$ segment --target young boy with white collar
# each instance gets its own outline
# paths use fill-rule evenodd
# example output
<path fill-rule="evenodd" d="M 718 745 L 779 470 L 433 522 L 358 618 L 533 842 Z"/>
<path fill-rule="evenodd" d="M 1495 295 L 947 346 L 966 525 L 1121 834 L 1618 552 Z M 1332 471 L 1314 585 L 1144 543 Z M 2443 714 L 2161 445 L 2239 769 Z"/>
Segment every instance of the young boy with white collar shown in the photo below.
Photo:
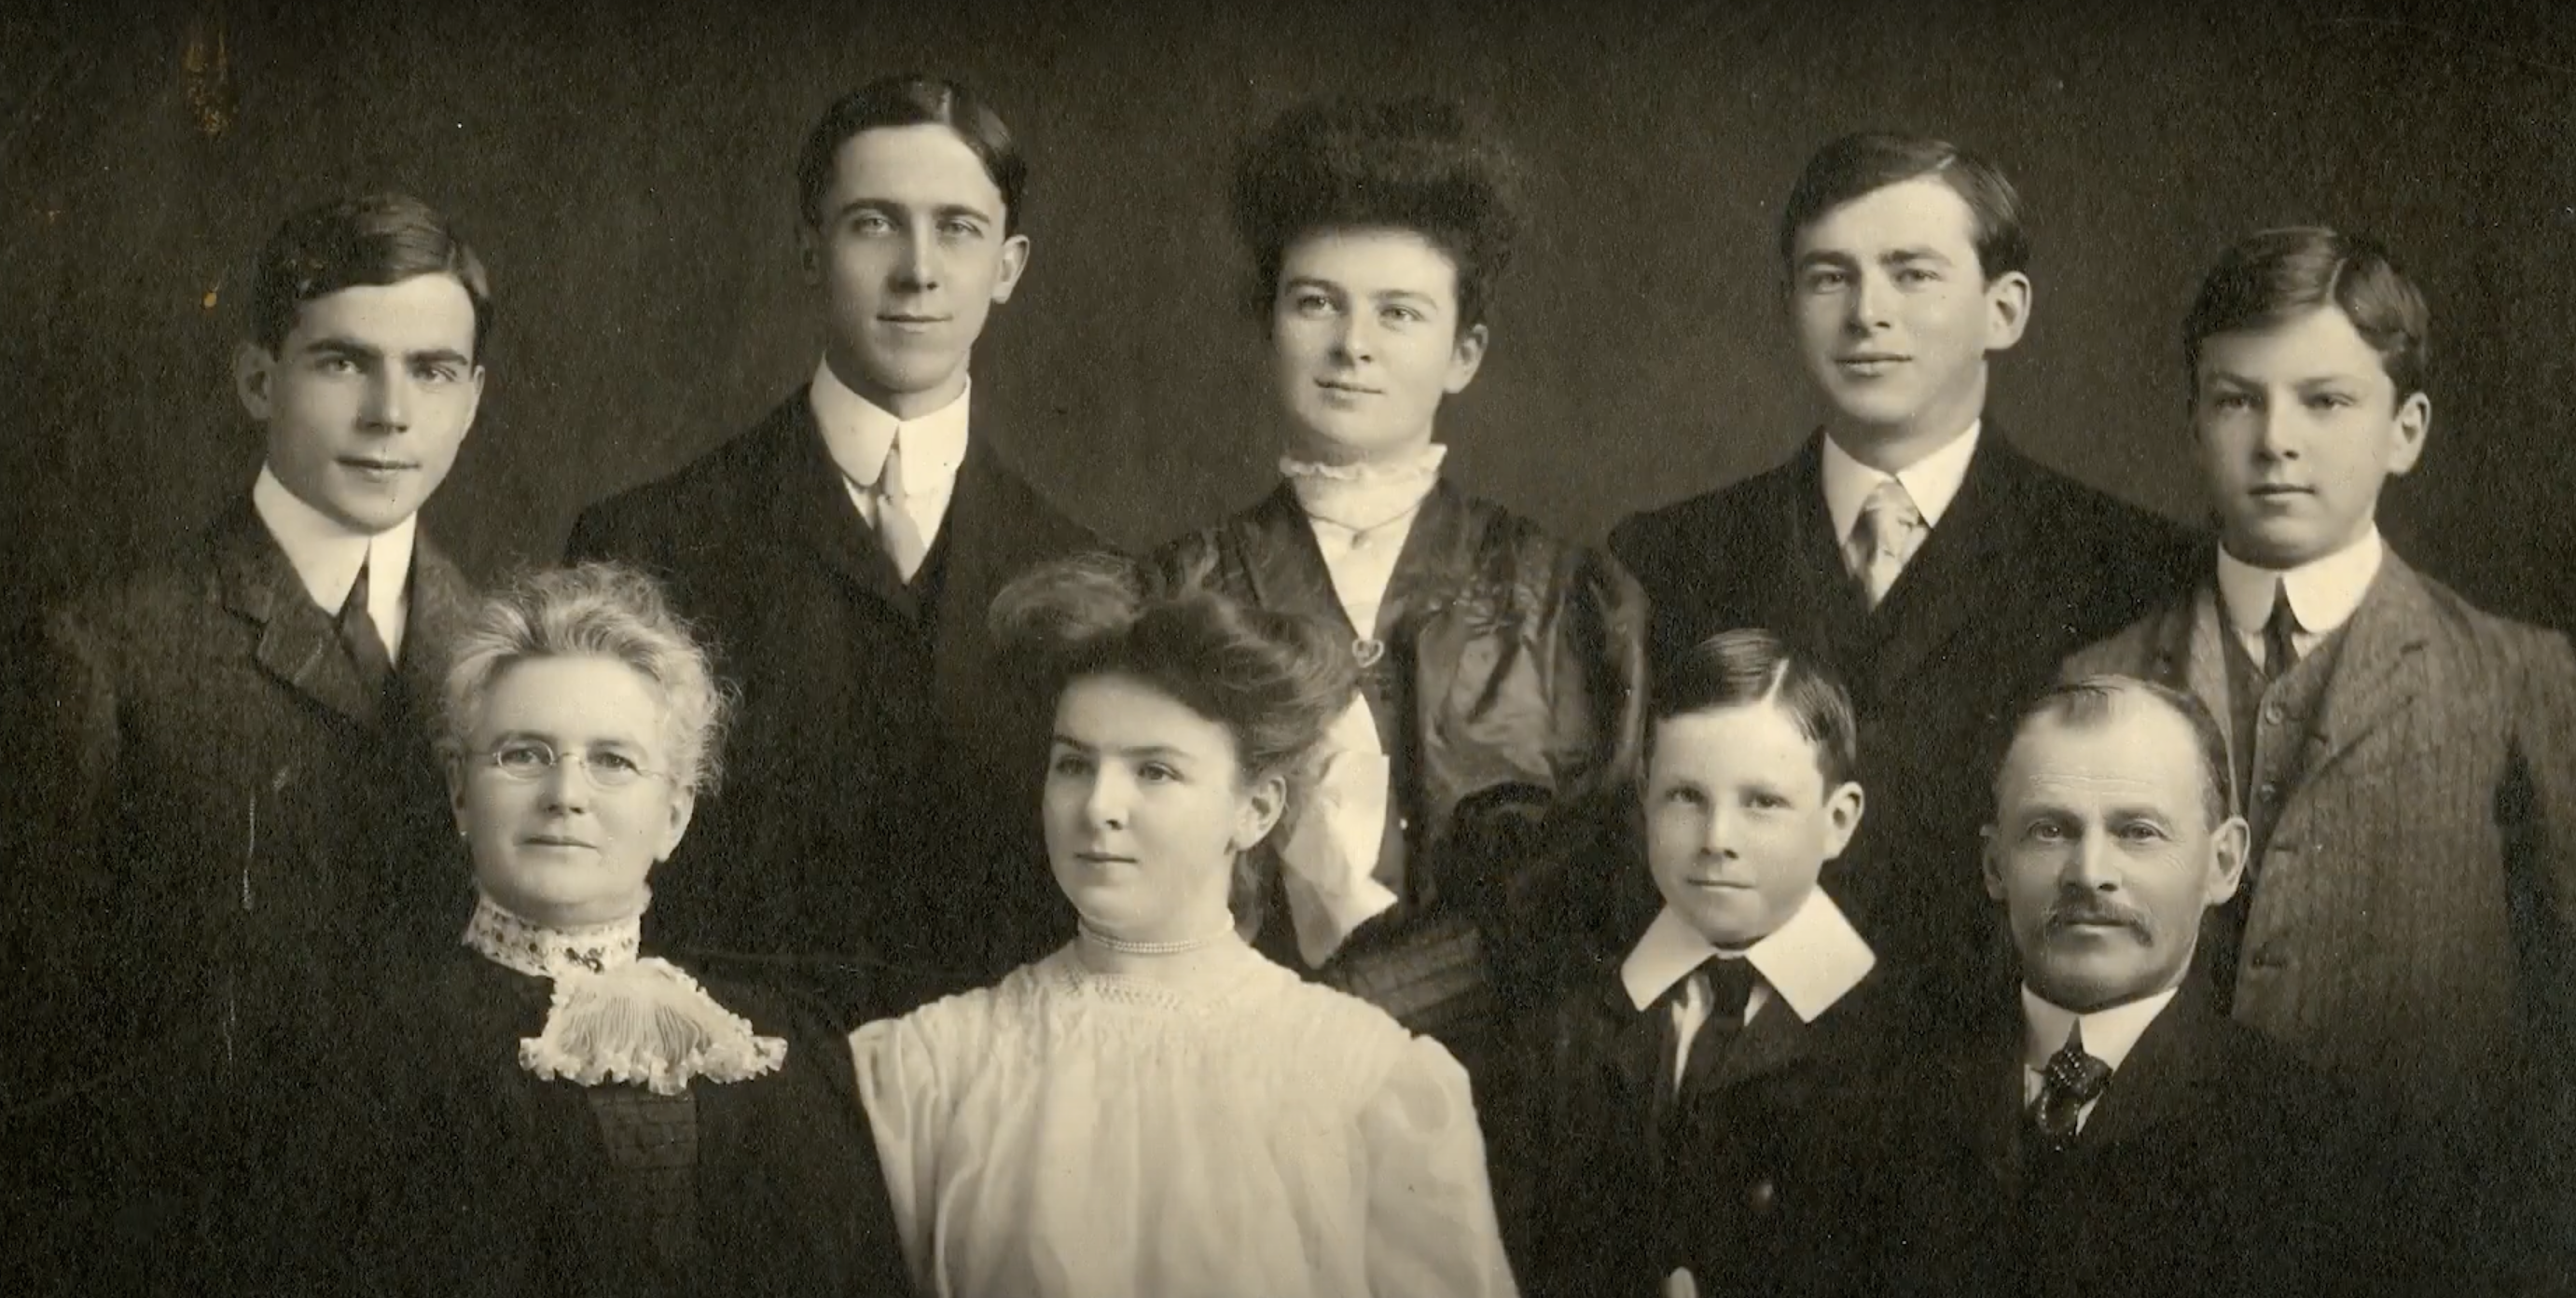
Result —
<path fill-rule="evenodd" d="M 1523 1048 L 1526 1088 L 1504 1161 L 1518 1270 L 1530 1295 L 1660 1293 L 1677 1282 L 1696 1294 L 1832 1291 L 1843 1271 L 1833 1241 L 1850 1184 L 1832 1150 L 1869 1120 L 1851 1109 L 1889 1032 L 1877 1027 L 1895 993 L 1876 956 L 1817 880 L 1849 841 L 1863 814 L 1849 698 L 1828 673 L 1766 630 L 1723 632 L 1661 666 L 1651 697 L 1641 821 L 1644 859 L 1662 905 L 1624 956 L 1598 956 L 1572 969 Z"/>

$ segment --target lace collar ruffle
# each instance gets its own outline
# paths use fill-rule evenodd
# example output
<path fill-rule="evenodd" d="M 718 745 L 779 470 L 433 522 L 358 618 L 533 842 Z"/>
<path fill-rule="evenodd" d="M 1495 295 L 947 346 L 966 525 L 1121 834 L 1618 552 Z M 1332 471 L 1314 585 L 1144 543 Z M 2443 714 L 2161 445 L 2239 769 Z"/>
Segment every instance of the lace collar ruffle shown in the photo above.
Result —
<path fill-rule="evenodd" d="M 486 895 L 478 895 L 477 905 L 463 938 L 464 944 L 497 964 L 531 976 L 552 978 L 571 972 L 601 973 L 633 962 L 638 957 L 640 941 L 640 915 L 582 927 L 559 929 L 534 923 L 509 912 Z"/>
<path fill-rule="evenodd" d="M 1283 455 L 1278 466 L 1302 509 L 1309 517 L 1356 531 L 1365 531 L 1404 516 L 1420 506 L 1435 486 L 1448 448 L 1435 441 L 1395 460 L 1326 465 Z"/>
<path fill-rule="evenodd" d="M 546 1020 L 538 1036 L 519 1041 L 519 1064 L 539 1078 L 568 1080 L 584 1086 L 618 1083 L 641 1085 L 660 1095 L 679 1095 L 695 1079 L 724 1083 L 753 1079 L 779 1069 L 788 1049 L 783 1038 L 757 1035 L 750 1022 L 726 1009 L 685 972 L 665 960 L 637 956 L 640 920 L 634 918 L 573 930 L 554 930 L 514 915 L 483 897 L 465 935 L 465 945 L 506 968 L 553 981 Z"/>

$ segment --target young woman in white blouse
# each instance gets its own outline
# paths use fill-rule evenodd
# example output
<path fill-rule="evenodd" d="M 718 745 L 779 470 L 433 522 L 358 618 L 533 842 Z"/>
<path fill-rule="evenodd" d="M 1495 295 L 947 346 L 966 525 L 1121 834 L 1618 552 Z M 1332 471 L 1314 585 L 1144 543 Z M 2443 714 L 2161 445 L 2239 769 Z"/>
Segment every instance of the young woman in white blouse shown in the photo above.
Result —
<path fill-rule="evenodd" d="M 990 987 L 863 1027 L 852 1038 L 860 1085 L 917 1286 L 942 1298 L 1049 1298 L 1056 1295 L 1470 1296 L 1512 1294 L 1466 1074 L 1450 1054 L 1362 1001 L 1304 980 L 1248 946 L 1231 913 L 1241 860 L 1294 817 L 1310 752 L 1352 695 L 1348 644 L 1322 627 L 1191 588 L 1157 595 L 1126 561 L 1101 558 L 1044 568 L 1012 584 L 994 607 L 1000 637 L 1059 682 L 1043 816 L 1051 872 L 1081 917 L 1075 942 Z"/>

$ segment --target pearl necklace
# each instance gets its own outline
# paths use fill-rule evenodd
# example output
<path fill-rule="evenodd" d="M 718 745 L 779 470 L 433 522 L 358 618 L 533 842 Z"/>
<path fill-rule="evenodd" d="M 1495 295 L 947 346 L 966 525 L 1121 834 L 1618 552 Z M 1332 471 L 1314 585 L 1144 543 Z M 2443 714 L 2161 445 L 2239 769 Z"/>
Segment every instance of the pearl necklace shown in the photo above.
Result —
<path fill-rule="evenodd" d="M 1234 932 L 1230 915 L 1226 926 L 1209 933 L 1195 937 L 1163 941 L 1141 941 L 1123 938 L 1098 930 L 1085 918 L 1078 923 L 1082 939 L 1108 951 L 1129 956 L 1165 956 L 1182 954 L 1206 948 Z"/>

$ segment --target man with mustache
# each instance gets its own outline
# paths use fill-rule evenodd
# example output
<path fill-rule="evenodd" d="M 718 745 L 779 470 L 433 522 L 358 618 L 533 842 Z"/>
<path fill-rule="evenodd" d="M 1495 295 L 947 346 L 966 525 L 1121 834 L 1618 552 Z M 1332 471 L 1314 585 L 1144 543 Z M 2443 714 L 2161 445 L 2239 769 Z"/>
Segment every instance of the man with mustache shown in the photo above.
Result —
<path fill-rule="evenodd" d="M 2206 278 L 2182 330 L 2194 449 L 2222 529 L 2192 588 L 2069 663 L 2067 672 L 2125 671 L 2188 690 L 2226 721 L 2233 803 L 2249 826 L 2245 886 L 2211 918 L 2203 961 L 2218 1010 L 2280 1041 L 2353 1087 L 2404 1200 L 2409 1291 L 2511 1292 L 2576 1270 L 2576 844 L 2576 657 L 2564 636 L 2486 614 L 2388 549 L 2375 522 L 2385 484 L 2415 466 L 2429 438 L 2428 309 L 2421 293 L 2377 242 L 2319 227 L 2258 232 L 2229 249 Z"/>
<path fill-rule="evenodd" d="M 992 595 L 1022 568 L 1102 544 L 1023 480 L 998 453 L 999 430 L 969 376 L 970 354 L 993 308 L 1012 297 L 1032 253 L 1021 219 L 1029 166 L 1005 123 L 965 86 L 932 77 L 880 79 L 832 104 L 808 135 L 798 164 L 801 263 L 825 329 L 814 375 L 751 429 L 669 476 L 590 507 L 573 527 L 569 558 L 626 560 L 663 578 L 681 611 L 717 642 L 723 676 L 742 698 L 718 791 L 700 801 L 693 830 L 657 879 L 647 940 L 689 952 L 705 965 L 805 984 L 853 1025 L 995 977 L 1072 936 L 1072 916 L 1045 870 L 1037 817 L 1050 709 L 998 664 L 984 625 Z"/>
<path fill-rule="evenodd" d="M 2224 735 L 2190 695 L 2125 677 L 2097 677 L 2055 687 L 2024 710 L 1997 778 L 1983 874 L 2018 951 L 2023 983 L 1983 1030 L 1937 1048 L 1919 1067 L 1889 1081 L 1894 1134 L 1885 1144 L 1884 1218 L 1871 1224 L 1880 1273 L 1855 1292 L 1906 1294 L 2232 1295 L 2338 1293 L 2368 1273 L 2356 1224 L 2365 1216 L 2336 1092 L 2276 1043 L 2215 1013 L 2189 971 L 2203 912 L 2235 892 L 2246 856 L 2247 826 L 2226 807 Z"/>
<path fill-rule="evenodd" d="M 1941 1015 L 1972 1016 L 2001 985 L 2003 947 L 1975 885 L 1978 815 L 2013 706 L 2051 678 L 2064 655 L 2128 622 L 2181 580 L 2188 549 L 2181 528 L 2026 458 L 1986 410 L 1991 359 L 2019 343 L 2033 308 L 2029 240 L 2016 190 L 1994 165 L 1939 139 L 1868 133 L 1830 142 L 1810 159 L 1785 202 L 1779 229 L 1783 314 L 1826 411 L 1823 425 L 1786 464 L 1742 483 L 1631 518 L 1612 532 L 1610 547 L 1648 593 L 1658 662 L 1729 628 L 1768 627 L 1816 658 L 1849 687 L 1859 723 L 1859 779 L 1870 791 L 1870 813 L 1827 881 L 1890 967 L 1922 971 Z"/>
<path fill-rule="evenodd" d="M 262 1291 L 273 1279 L 258 1253 L 303 1222 L 287 1205 L 304 1121 L 289 1109 L 385 974 L 460 933 L 471 906 L 426 721 L 472 595 L 464 575 L 428 541 L 417 514 L 448 474 L 478 410 L 493 306 L 484 266 L 443 216 L 409 196 L 377 195 L 313 207 L 284 221 L 256 258 L 233 377 L 264 452 L 257 476 L 208 527 L 169 557 L 100 585 L 47 616 L 17 777 L 9 782 L 10 892 L 0 910 L 14 991 L 12 1044 L 0 1069 L 0 1121 L 11 1166 L 44 1219 L 0 1234 L 25 1243 L 20 1274 L 58 1279 L 72 1292 Z"/>

